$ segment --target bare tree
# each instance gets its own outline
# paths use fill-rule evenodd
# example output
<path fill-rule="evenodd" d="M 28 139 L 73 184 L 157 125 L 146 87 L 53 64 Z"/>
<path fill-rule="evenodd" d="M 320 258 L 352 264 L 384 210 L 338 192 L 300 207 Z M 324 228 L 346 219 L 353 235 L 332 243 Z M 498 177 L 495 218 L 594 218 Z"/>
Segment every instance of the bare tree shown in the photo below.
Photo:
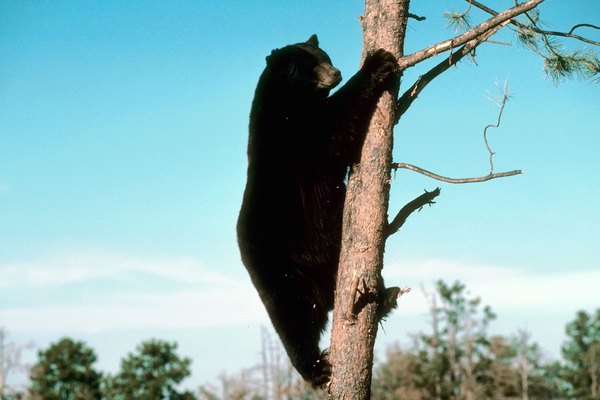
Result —
<path fill-rule="evenodd" d="M 555 82 L 576 75 L 597 79 L 600 74 L 600 62 L 592 52 L 564 53 L 552 38 L 565 37 L 595 45 L 600 44 L 573 33 L 580 28 L 600 29 L 592 24 L 578 24 L 567 33 L 547 31 L 540 28 L 539 15 L 535 8 L 545 0 L 528 0 L 499 13 L 474 0 L 466 0 L 469 8 L 464 12 L 447 14 L 454 25 L 466 27 L 466 32 L 408 55 L 403 54 L 407 18 L 424 19 L 409 13 L 410 0 L 365 0 L 365 14 L 361 19 L 363 30 L 363 56 L 379 48 L 387 49 L 398 58 L 401 73 L 425 60 L 446 53 L 450 54 L 438 64 L 424 74 L 398 98 L 399 86 L 382 97 L 373 115 L 361 154 L 360 163 L 353 167 L 349 177 L 344 217 L 340 263 L 338 272 L 330 354 L 333 372 L 329 390 L 334 399 L 369 399 L 374 344 L 378 325 L 377 314 L 384 246 L 387 236 L 395 232 L 412 212 L 431 202 L 439 193 L 439 189 L 420 196 L 403 208 L 390 225 L 387 220 L 391 167 L 409 169 L 446 182 L 457 183 L 483 182 L 491 179 L 519 174 L 519 170 L 497 173 L 493 171 L 493 153 L 490 148 L 490 172 L 486 176 L 470 178 L 449 178 L 406 163 L 392 163 L 391 156 L 393 127 L 428 84 L 463 58 L 473 54 L 474 50 L 502 28 L 511 25 L 521 41 L 544 59 L 545 69 Z M 489 14 L 490 18 L 473 27 L 469 26 L 467 15 L 472 8 L 477 8 Z M 502 101 L 497 123 L 489 126 L 498 126 L 507 96 Z M 517 21 L 516 16 L 523 16 L 525 22 Z"/>
<path fill-rule="evenodd" d="M 28 371 L 28 366 L 22 362 L 22 354 L 24 350 L 33 348 L 33 342 L 29 342 L 24 344 L 18 344 L 15 342 L 6 342 L 6 331 L 0 326 L 0 398 L 7 394 L 7 379 L 9 373 L 24 372 Z"/>

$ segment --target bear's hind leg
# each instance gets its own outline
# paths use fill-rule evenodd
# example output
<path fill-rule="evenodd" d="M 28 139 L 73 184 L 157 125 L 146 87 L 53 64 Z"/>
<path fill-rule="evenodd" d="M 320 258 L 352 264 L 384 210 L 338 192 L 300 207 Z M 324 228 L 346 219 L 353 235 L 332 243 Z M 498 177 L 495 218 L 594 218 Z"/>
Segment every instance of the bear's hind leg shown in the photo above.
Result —
<path fill-rule="evenodd" d="M 306 381 L 316 387 L 322 386 L 329 380 L 330 368 L 325 352 L 321 352 L 319 345 L 321 334 L 327 323 L 328 306 L 320 295 L 318 287 L 311 279 L 297 272 L 291 273 L 289 271 L 280 275 L 281 279 L 271 279 L 270 289 L 261 291 L 262 298 L 274 327 L 278 334 L 293 365 Z"/>

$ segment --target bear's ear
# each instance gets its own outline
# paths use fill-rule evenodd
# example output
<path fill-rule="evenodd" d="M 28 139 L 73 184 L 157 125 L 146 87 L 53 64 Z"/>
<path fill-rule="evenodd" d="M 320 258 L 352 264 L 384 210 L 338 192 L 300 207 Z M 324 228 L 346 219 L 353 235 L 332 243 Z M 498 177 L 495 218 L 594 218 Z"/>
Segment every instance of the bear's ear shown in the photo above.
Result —
<path fill-rule="evenodd" d="M 275 56 L 279 49 L 274 49 L 269 56 L 266 57 L 266 61 L 267 65 L 270 65 L 274 57 Z"/>
<path fill-rule="evenodd" d="M 317 35 L 315 34 L 313 34 L 306 42 L 306 44 L 311 45 L 317 47 L 318 47 L 319 44 Z"/>

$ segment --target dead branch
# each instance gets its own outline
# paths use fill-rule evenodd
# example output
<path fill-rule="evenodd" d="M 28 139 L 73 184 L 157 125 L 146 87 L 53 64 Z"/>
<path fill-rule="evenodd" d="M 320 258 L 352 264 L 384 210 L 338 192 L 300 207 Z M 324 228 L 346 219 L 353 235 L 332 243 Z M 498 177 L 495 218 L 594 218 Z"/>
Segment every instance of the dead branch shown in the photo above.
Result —
<path fill-rule="evenodd" d="M 569 31 L 568 34 L 572 34 L 575 29 L 582 27 L 589 27 L 595 29 L 600 30 L 600 26 L 598 26 L 590 24 L 584 23 L 580 23 L 582 24 L 577 24 L 572 27 Z"/>
<path fill-rule="evenodd" d="M 435 203 L 433 199 L 439 195 L 441 190 L 439 187 L 434 190 L 430 192 L 427 191 L 410 202 L 405 205 L 398 213 L 391 223 L 389 223 L 386 229 L 385 235 L 388 237 L 397 232 L 403 225 L 408 217 L 415 211 L 422 209 L 423 206 L 427 205 L 431 205 Z"/>
<path fill-rule="evenodd" d="M 489 154 L 490 171 L 489 174 L 481 177 L 463 178 L 451 178 L 440 175 L 408 163 L 392 163 L 392 169 L 396 170 L 402 168 L 411 170 L 422 174 L 437 180 L 449 183 L 458 184 L 484 182 L 493 179 L 521 174 L 522 170 L 516 170 L 499 173 L 493 173 L 493 156 L 495 155 L 490 146 L 487 139 L 487 130 L 490 128 L 499 128 L 506 103 L 510 97 L 507 85 L 504 86 L 502 99 L 499 105 L 499 113 L 495 124 L 488 124 L 483 131 L 483 140 Z M 412 92 L 420 91 L 428 82 L 419 87 L 421 78 L 419 78 L 415 84 L 400 98 L 399 103 L 405 98 L 404 102 L 408 103 L 408 106 L 403 103 L 399 104 L 400 112 L 405 112 L 408 107 L 416 97 Z M 439 64 L 427 73 L 434 74 L 437 67 L 444 68 Z M 404 221 L 394 230 L 389 235 L 398 230 L 404 222 Z M 403 208 L 400 213 L 405 209 Z"/>
<path fill-rule="evenodd" d="M 439 43 L 401 58 L 399 61 L 400 70 L 404 70 L 411 67 L 424 60 L 432 57 L 436 55 L 463 45 L 493 29 L 516 16 L 534 8 L 545 0 L 530 0 L 525 2 L 496 15 L 464 33 L 455 37 Z"/>
<path fill-rule="evenodd" d="M 426 17 L 417 15 L 412 13 L 409 13 L 408 16 L 408 18 L 414 19 L 418 21 L 422 21 L 426 20 Z"/>
<path fill-rule="evenodd" d="M 493 159 L 494 153 L 489 145 L 487 138 L 487 130 L 490 128 L 499 128 L 501 120 L 506 103 L 509 98 L 509 94 L 508 89 L 506 84 L 505 86 L 501 103 L 499 106 L 499 112 L 497 120 L 495 124 L 490 124 L 485 127 L 483 133 L 483 137 L 485 145 L 489 154 L 490 174 L 493 174 Z"/>
<path fill-rule="evenodd" d="M 515 170 L 498 173 L 491 173 L 487 175 L 479 177 L 463 178 L 452 178 L 443 176 L 424 169 L 408 163 L 392 163 L 392 169 L 408 169 L 415 172 L 420 173 L 431 178 L 448 183 L 456 184 L 475 183 L 483 182 L 494 179 L 522 174 L 523 170 Z"/>

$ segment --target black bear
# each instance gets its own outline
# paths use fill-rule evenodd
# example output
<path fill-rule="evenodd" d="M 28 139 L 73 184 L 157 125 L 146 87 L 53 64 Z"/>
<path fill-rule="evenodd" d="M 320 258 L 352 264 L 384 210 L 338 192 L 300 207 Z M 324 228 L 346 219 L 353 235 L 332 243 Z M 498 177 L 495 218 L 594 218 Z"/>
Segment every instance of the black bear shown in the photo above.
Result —
<path fill-rule="evenodd" d="M 341 80 L 341 72 L 333 66 L 329 57 L 318 45 L 318 38 L 314 35 L 307 41 L 274 50 L 266 59 L 266 67 L 259 80 L 252 105 L 249 130 L 247 183 L 237 226 L 238 240 L 243 262 L 293 365 L 312 386 L 321 386 L 329 379 L 330 366 L 319 347 L 319 340 L 333 306 L 335 284 L 340 248 L 346 174 L 349 168 L 357 160 L 370 119 L 381 94 L 392 86 L 397 76 L 398 63 L 391 53 L 379 50 L 367 56 L 361 69 L 342 87 L 329 97 L 329 93 Z"/>

